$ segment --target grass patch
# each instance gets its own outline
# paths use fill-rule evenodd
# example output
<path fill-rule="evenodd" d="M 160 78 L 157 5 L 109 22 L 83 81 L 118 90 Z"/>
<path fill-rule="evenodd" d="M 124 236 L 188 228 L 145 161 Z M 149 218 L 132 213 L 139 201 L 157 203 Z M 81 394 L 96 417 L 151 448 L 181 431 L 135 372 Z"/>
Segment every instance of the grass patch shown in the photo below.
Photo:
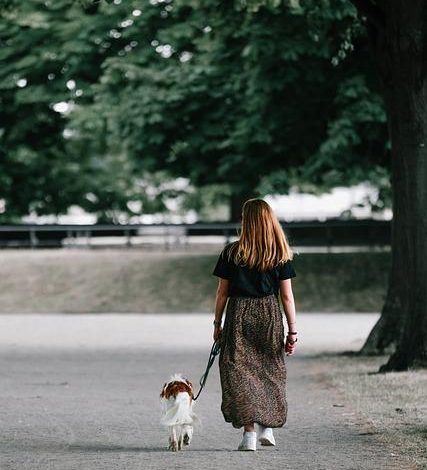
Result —
<path fill-rule="evenodd" d="M 2 250 L 2 262 L 0 266 L 0 312 L 142 312 L 212 312 L 217 280 L 211 274 L 218 254 L 212 254 L 165 252 L 157 253 L 132 250 Z M 385 296 L 390 253 L 375 253 L 307 254 L 296 256 L 293 262 L 298 275 L 293 281 L 297 310 L 323 312 L 355 311 L 365 312 L 380 311 Z"/>
<path fill-rule="evenodd" d="M 335 253 L 303 254 L 295 257 L 294 264 L 297 274 L 294 283 L 294 291 L 298 308 L 302 311 L 313 311 L 336 312 L 344 311 L 361 312 L 371 312 L 380 311 L 385 299 L 386 289 L 391 259 L 390 253 L 382 252 L 365 253 Z"/>

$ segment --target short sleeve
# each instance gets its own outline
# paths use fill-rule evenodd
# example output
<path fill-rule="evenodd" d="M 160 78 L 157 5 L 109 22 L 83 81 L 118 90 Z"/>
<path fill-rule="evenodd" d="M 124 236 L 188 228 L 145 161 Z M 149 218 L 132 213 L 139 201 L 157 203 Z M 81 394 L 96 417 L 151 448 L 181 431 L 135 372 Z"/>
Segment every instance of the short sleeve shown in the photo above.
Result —
<path fill-rule="evenodd" d="M 289 259 L 287 262 L 283 263 L 278 266 L 279 278 L 280 280 L 284 280 L 292 278 L 296 276 L 296 273 L 293 266 L 291 261 Z"/>
<path fill-rule="evenodd" d="M 232 277 L 232 263 L 228 258 L 226 254 L 226 250 L 224 249 L 219 256 L 215 267 L 212 273 L 213 275 L 221 278 L 230 280 Z"/>

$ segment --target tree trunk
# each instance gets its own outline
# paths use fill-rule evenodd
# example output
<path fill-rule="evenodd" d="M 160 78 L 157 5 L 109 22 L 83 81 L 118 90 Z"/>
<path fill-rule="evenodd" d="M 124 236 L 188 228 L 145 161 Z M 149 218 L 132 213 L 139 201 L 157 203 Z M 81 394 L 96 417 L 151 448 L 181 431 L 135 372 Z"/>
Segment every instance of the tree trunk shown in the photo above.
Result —
<path fill-rule="evenodd" d="M 246 190 L 241 192 L 232 192 L 230 199 L 230 222 L 240 222 L 241 219 L 242 207 L 245 201 L 252 198 L 256 197 L 255 192 L 253 191 Z"/>
<path fill-rule="evenodd" d="M 392 197 L 393 219 L 391 225 L 391 264 L 386 299 L 381 312 L 381 316 L 370 333 L 366 341 L 359 354 L 364 355 L 375 355 L 390 354 L 394 352 L 401 337 L 403 332 L 406 312 L 403 307 L 403 303 L 405 296 L 403 288 L 405 284 L 406 273 L 402 270 L 404 259 L 407 255 L 407 250 L 405 250 L 405 234 L 400 225 L 402 218 L 402 211 L 404 212 L 402 205 L 402 200 L 399 188 L 400 181 L 395 176 L 400 173 L 398 169 L 392 168 Z M 387 105 L 387 97 L 385 97 L 388 114 L 390 119 L 391 110 Z M 389 118 L 389 131 L 391 135 L 390 120 Z"/>
<path fill-rule="evenodd" d="M 386 299 L 380 317 L 368 337 L 359 353 L 361 355 L 380 355 L 393 353 L 402 334 L 404 325 L 404 318 L 401 306 L 401 300 L 397 291 L 399 286 L 399 269 L 392 267 L 389 279 L 389 285 Z"/>
<path fill-rule="evenodd" d="M 393 257 L 388 299 L 392 307 L 384 306 L 383 312 L 388 312 L 382 321 L 389 324 L 387 331 L 392 332 L 392 321 L 399 313 L 403 319 L 403 331 L 400 335 L 400 325 L 397 329 L 398 342 L 396 350 L 380 371 L 403 370 L 416 365 L 427 366 L 427 87 L 426 76 L 427 6 L 423 0 L 413 0 L 410 5 L 402 0 L 390 0 L 384 7 L 385 19 L 384 28 L 377 43 L 377 53 L 382 77 L 392 145 L 393 227 Z"/>

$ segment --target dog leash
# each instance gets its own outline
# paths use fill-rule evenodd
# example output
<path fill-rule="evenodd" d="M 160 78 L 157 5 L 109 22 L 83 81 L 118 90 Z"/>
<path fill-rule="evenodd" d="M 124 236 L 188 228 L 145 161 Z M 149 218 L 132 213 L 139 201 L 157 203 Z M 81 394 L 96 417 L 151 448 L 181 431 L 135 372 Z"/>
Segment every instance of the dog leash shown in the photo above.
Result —
<path fill-rule="evenodd" d="M 200 388 L 197 394 L 193 399 L 196 400 L 199 396 L 205 385 L 208 377 L 209 371 L 213 364 L 215 360 L 215 357 L 219 354 L 220 350 L 220 345 L 219 341 L 215 341 L 211 349 L 206 369 L 199 382 L 200 386 Z"/>

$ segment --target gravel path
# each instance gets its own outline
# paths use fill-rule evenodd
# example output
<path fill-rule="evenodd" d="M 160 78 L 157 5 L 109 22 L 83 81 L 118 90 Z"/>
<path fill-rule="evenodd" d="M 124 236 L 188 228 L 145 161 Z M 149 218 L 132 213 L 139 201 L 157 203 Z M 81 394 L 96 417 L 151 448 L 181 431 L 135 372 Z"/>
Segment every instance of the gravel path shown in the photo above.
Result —
<path fill-rule="evenodd" d="M 300 314 L 299 321 L 301 347 L 298 355 L 287 358 L 289 417 L 286 426 L 275 431 L 277 446 L 273 448 L 260 448 L 255 454 L 235 451 L 242 433 L 224 422 L 220 410 L 220 390 L 217 362 L 213 367 L 206 386 L 194 408 L 203 423 L 196 431 L 192 445 L 181 453 L 171 453 L 166 450 L 167 433 L 159 424 L 159 392 L 164 381 L 174 372 L 183 372 L 196 383 L 204 369 L 210 345 L 210 317 L 202 315 L 191 316 L 193 328 L 189 328 L 187 316 L 163 315 L 158 317 L 105 315 L 101 316 L 20 316 L 16 315 L 0 316 L 0 469 L 24 470 L 161 469 L 212 469 L 249 467 L 258 469 L 409 469 L 414 468 L 373 433 L 368 423 L 353 413 L 352 409 L 324 379 L 317 354 L 324 351 L 318 337 L 320 329 L 336 328 L 350 349 L 356 349 L 376 319 L 375 315 L 355 315 L 353 324 L 349 314 L 347 326 L 335 315 L 313 316 Z M 184 338 L 181 346 L 176 331 Z M 353 325 L 350 334 L 348 325 Z"/>

